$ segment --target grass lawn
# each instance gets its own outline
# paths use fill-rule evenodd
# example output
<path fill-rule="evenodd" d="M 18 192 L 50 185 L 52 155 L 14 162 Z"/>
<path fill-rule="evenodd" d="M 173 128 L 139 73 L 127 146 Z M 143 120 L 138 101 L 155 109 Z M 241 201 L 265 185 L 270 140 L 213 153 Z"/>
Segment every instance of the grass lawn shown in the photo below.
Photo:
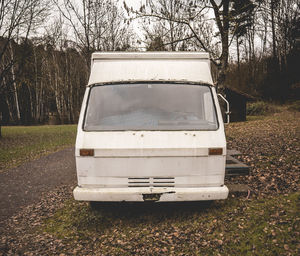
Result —
<path fill-rule="evenodd" d="M 8 168 L 16 166 L 26 161 L 35 159 L 43 155 L 74 145 L 76 134 L 76 125 L 47 125 L 43 126 L 10 126 L 2 127 L 2 138 L 0 138 L 0 172 Z"/>

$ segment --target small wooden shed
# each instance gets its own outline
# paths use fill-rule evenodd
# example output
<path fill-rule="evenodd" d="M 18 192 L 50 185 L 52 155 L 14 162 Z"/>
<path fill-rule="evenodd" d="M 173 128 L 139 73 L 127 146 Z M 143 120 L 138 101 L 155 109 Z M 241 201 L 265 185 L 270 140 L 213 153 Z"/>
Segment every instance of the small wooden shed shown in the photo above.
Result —
<path fill-rule="evenodd" d="M 230 120 L 231 122 L 235 122 L 246 121 L 246 106 L 248 101 L 253 101 L 256 99 L 253 97 L 245 93 L 241 92 L 234 88 L 230 88 L 226 87 L 221 89 L 222 93 L 229 102 L 230 106 L 230 112 L 231 112 L 230 116 Z"/>

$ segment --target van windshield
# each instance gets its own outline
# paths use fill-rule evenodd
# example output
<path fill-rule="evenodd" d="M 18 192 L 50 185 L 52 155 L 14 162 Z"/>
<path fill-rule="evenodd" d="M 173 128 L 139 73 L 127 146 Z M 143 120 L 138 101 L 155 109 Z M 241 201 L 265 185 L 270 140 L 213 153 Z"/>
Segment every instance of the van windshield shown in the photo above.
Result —
<path fill-rule="evenodd" d="M 179 84 L 139 83 L 141 84 L 125 84 L 103 85 L 95 86 L 91 88 L 86 113 L 84 127 L 84 131 L 100 131 L 123 130 L 216 130 L 218 126 L 211 90 L 209 86 L 203 85 Z"/>

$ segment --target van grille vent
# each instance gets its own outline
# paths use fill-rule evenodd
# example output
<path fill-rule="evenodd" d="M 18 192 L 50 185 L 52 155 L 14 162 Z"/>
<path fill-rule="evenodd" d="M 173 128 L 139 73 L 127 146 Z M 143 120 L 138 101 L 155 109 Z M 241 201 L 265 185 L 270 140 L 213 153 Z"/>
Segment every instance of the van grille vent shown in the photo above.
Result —
<path fill-rule="evenodd" d="M 173 177 L 130 177 L 132 178 L 128 178 L 128 187 L 174 187 L 175 185 L 175 178 Z"/>

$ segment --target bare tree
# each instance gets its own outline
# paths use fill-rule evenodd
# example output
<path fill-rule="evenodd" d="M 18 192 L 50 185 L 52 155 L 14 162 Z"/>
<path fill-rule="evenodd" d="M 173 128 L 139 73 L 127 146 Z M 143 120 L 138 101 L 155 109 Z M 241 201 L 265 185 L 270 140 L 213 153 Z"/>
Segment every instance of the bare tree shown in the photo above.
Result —
<path fill-rule="evenodd" d="M 9 49 L 8 49 L 12 41 L 17 42 L 21 40 L 26 41 L 28 38 L 30 33 L 38 28 L 44 20 L 49 9 L 49 4 L 47 0 L 2 0 L 0 3 L 0 37 L 2 40 L 0 48 L 0 61 L 2 63 Z M 14 62 L 14 61 L 4 64 L 0 71 L 0 86 L 4 84 L 1 83 L 6 71 L 10 70 L 10 69 Z"/>
<path fill-rule="evenodd" d="M 25 44 L 31 32 L 38 28 L 44 20 L 49 9 L 49 4 L 48 0 L 0 0 L 0 40 L 1 38 L 0 47 L 0 96 L 6 93 L 14 92 L 17 109 L 19 104 L 18 99 L 16 82 L 17 78 L 17 70 L 21 70 L 20 68 L 16 69 L 15 64 L 21 65 L 22 60 L 16 60 L 14 52 L 13 43 L 18 43 L 22 40 Z M 18 112 L 18 120 L 20 117 L 19 110 Z M 13 77 L 8 77 L 11 73 Z M 10 87 L 14 84 L 13 88 Z"/>
<path fill-rule="evenodd" d="M 125 18 L 123 11 L 118 7 L 114 1 L 108 1 L 105 7 L 106 14 L 103 18 L 105 24 L 107 24 L 106 29 L 103 36 L 102 45 L 98 46 L 95 50 L 114 51 L 127 50 L 130 46 L 132 42 L 131 42 L 134 37 L 133 33 L 130 27 L 130 25 Z"/>
<path fill-rule="evenodd" d="M 213 61 L 219 69 L 218 84 L 224 84 L 228 64 L 229 54 L 229 47 L 235 34 L 235 29 L 232 30 L 230 26 L 233 20 L 231 9 L 234 0 L 228 0 L 218 1 L 214 0 L 206 1 L 195 0 L 191 1 L 183 0 L 174 1 L 174 4 L 178 7 L 174 13 L 170 12 L 169 4 L 173 1 L 161 0 L 150 0 L 136 12 L 137 17 L 144 17 L 155 18 L 159 20 L 164 20 L 171 23 L 184 24 L 189 31 L 189 35 L 188 39 L 193 38 L 199 45 L 202 49 L 210 53 L 213 57 Z M 207 24 L 212 20 L 213 20 L 217 29 L 216 33 L 213 33 L 213 26 Z M 209 12 L 211 9 L 213 13 L 213 19 L 210 18 Z M 220 44 L 221 48 L 220 54 L 217 49 Z M 216 36 L 214 40 L 212 34 Z M 183 41 L 186 38 L 182 37 Z M 210 26 L 211 30 L 208 29 Z"/>
<path fill-rule="evenodd" d="M 71 28 L 81 50 L 86 53 L 86 59 L 88 67 L 90 63 L 90 55 L 92 51 L 98 50 L 100 51 L 105 50 L 109 50 L 111 51 L 121 49 L 128 48 L 129 42 L 128 42 L 132 36 L 129 29 L 124 22 L 125 18 L 115 2 L 117 1 L 109 0 L 83 0 L 79 1 L 71 0 L 63 0 L 63 4 L 58 0 L 53 0 L 60 12 L 67 21 Z"/>
<path fill-rule="evenodd" d="M 149 2 L 149 6 L 142 6 L 140 10 L 143 11 L 150 9 L 153 14 L 158 13 L 158 9 L 160 6 L 160 12 L 163 13 L 166 19 L 161 19 L 156 17 L 155 15 L 152 17 L 147 16 L 143 17 L 143 29 L 146 34 L 146 45 L 152 42 L 156 39 L 158 35 L 164 43 L 166 51 L 167 50 L 173 51 L 181 49 L 186 48 L 188 41 L 194 38 L 194 35 L 192 35 L 184 23 L 177 22 L 173 20 L 178 19 L 178 15 L 182 7 L 180 1 L 170 0 L 160 0 L 158 3 L 154 2 Z M 125 3 L 125 8 L 128 12 L 129 10 Z M 159 6 L 154 5 L 159 3 Z"/>
<path fill-rule="evenodd" d="M 76 40 L 81 48 L 85 50 L 89 54 L 93 49 L 99 45 L 103 34 L 106 29 L 106 27 L 103 21 L 103 17 L 105 16 L 105 2 L 100 0 L 83 0 L 79 1 L 71 0 L 65 0 L 61 1 L 57 0 L 53 0 L 60 12 L 67 21 L 71 28 Z"/>

